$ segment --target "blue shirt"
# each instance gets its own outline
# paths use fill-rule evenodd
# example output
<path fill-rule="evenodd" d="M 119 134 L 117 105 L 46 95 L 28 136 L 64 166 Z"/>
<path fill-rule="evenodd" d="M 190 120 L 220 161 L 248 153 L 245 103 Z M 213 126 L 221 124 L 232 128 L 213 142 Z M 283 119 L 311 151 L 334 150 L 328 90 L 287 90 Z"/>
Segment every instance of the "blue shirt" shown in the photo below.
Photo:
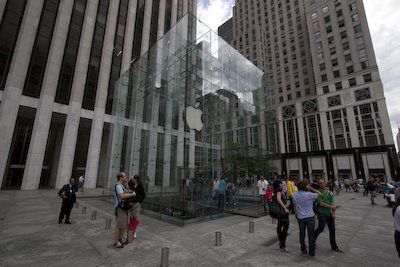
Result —
<path fill-rule="evenodd" d="M 316 216 L 315 215 L 313 209 L 313 202 L 317 199 L 318 195 L 317 193 L 313 193 L 304 191 L 297 191 L 293 196 L 293 200 L 297 205 L 297 218 L 300 219 L 308 218 Z"/>
<path fill-rule="evenodd" d="M 219 187 L 218 189 L 220 193 L 224 193 L 226 188 L 226 181 L 223 179 L 219 181 Z"/>

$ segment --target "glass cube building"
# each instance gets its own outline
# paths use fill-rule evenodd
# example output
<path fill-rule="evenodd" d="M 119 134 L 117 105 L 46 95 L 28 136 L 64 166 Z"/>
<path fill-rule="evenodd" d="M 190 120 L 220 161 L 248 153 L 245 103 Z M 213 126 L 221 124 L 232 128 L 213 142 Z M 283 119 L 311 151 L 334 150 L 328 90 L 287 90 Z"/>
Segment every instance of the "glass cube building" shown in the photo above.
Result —
<path fill-rule="evenodd" d="M 145 201 L 142 206 L 145 212 L 170 221 L 182 224 L 196 220 L 213 218 L 253 208 L 257 205 L 253 186 L 258 176 L 277 175 L 269 160 L 275 156 L 265 149 L 266 145 L 260 129 L 260 121 L 264 121 L 267 107 L 260 101 L 273 91 L 263 72 L 254 65 L 193 15 L 188 13 L 145 54 L 133 62 L 131 67 L 116 83 L 114 92 L 113 111 L 115 118 L 111 128 L 109 144 L 110 165 L 108 169 L 108 187 L 112 189 L 118 172 L 123 171 L 129 176 L 138 175 L 142 178 L 147 192 Z M 213 190 L 213 182 L 222 178 L 236 186 L 234 191 L 229 185 L 221 200 Z"/>

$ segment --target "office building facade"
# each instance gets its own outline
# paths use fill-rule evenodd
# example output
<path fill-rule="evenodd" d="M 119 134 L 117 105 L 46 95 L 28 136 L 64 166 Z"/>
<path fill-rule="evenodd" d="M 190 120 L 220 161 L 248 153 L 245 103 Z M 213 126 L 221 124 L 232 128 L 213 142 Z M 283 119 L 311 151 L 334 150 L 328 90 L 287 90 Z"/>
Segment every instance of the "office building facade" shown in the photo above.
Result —
<path fill-rule="evenodd" d="M 271 76 L 274 82 L 274 89 L 261 95 L 262 99 L 271 109 L 268 116 L 275 118 L 277 139 L 282 157 L 280 174 L 286 176 L 317 178 L 353 179 L 373 176 L 391 181 L 396 174 L 395 148 L 385 100 L 383 87 L 375 57 L 362 0 L 297 0 L 245 1 L 237 0 L 233 10 L 234 46 L 249 59 Z M 260 124 L 267 129 L 273 120 L 266 120 Z M 261 136 L 269 142 L 270 135 Z"/>
<path fill-rule="evenodd" d="M 114 0 L 74 0 L 11 0 L 0 2 L 1 75 L 0 106 L 0 180 L 3 189 L 20 189 L 27 190 L 52 187 L 60 188 L 71 177 L 86 174 L 85 188 L 93 188 L 106 185 L 107 177 L 106 163 L 107 159 L 107 147 L 110 125 L 116 119 L 111 115 L 114 92 L 114 84 L 124 72 L 177 22 L 187 12 L 196 13 L 196 1 L 170 0 Z"/>

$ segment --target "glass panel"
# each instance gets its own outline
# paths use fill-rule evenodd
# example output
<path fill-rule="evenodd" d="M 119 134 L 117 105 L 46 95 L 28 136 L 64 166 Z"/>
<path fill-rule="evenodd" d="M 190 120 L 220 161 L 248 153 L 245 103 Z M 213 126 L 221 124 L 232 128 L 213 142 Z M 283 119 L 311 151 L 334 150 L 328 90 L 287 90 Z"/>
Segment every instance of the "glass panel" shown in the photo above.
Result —
<path fill-rule="evenodd" d="M 263 175 L 269 178 L 277 177 L 277 170 L 271 162 L 275 155 L 265 147 L 273 148 L 273 152 L 277 152 L 276 121 L 269 123 L 274 117 L 264 119 L 264 113 L 271 108 L 266 105 L 274 97 L 271 83 L 259 69 L 191 14 L 187 14 L 143 55 L 132 63 L 131 67 L 116 83 L 112 108 L 113 122 L 110 128 L 109 152 L 111 159 L 108 174 L 108 187 L 113 188 L 116 173 L 124 170 L 130 177 L 138 173 L 144 181 L 147 193 L 143 206 L 146 213 L 175 223 L 182 224 L 203 219 L 210 219 L 235 213 L 250 212 L 261 215 L 263 210 L 261 204 L 255 205 L 254 195 L 257 178 Z M 263 135 L 268 135 L 268 144 L 258 139 Z M 271 126 L 266 134 L 261 125 L 267 124 Z M 218 182 L 221 190 L 213 190 L 213 184 L 217 188 Z"/>

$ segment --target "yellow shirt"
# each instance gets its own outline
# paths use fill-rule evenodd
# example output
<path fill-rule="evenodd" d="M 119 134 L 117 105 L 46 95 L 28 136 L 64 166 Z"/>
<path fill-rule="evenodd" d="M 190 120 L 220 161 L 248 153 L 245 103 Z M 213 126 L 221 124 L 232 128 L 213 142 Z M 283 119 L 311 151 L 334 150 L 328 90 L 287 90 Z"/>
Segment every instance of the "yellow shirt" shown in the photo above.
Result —
<path fill-rule="evenodd" d="M 290 197 L 292 197 L 297 190 L 297 189 L 292 181 L 288 181 L 287 184 L 287 195 Z"/>

